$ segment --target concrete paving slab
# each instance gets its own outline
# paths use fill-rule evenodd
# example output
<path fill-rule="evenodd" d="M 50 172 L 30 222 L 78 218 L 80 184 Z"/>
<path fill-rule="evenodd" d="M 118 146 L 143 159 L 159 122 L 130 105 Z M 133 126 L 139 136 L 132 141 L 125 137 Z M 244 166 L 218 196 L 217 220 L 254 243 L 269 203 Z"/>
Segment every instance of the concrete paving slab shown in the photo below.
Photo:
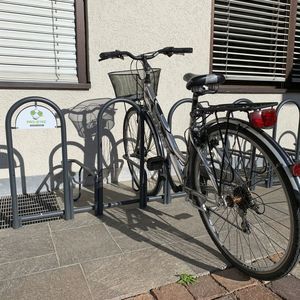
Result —
<path fill-rule="evenodd" d="M 14 300 L 18 299 L 27 300 L 39 300 L 41 299 L 46 300 L 71 299 L 73 300 L 92 299 L 91 295 L 81 269 L 79 265 L 72 266 L 61 268 L 15 279 L 0 281 L 0 300 Z"/>
<path fill-rule="evenodd" d="M 275 293 L 277 294 L 284 299 L 293 300 L 299 299 L 300 291 L 300 279 L 297 278 L 291 275 L 287 276 L 271 282 L 266 286 L 269 288 Z"/>
<path fill-rule="evenodd" d="M 19 277 L 39 272 L 46 270 L 57 268 L 59 267 L 57 258 L 55 253 L 51 254 L 24 259 L 2 264 L 0 266 L 0 280 L 5 280 Z"/>
<path fill-rule="evenodd" d="M 101 257 L 109 256 L 121 253 L 121 251 L 110 235 L 105 228 L 103 224 L 99 225 L 95 225 L 64 230 L 58 231 L 53 231 L 53 239 L 59 260 L 61 266 L 72 264 L 89 260 Z"/>
<path fill-rule="evenodd" d="M 52 232 L 56 231 L 59 231 L 68 229 L 72 229 L 80 227 L 84 227 L 94 225 L 98 225 L 103 223 L 101 219 L 100 218 L 95 216 L 94 212 L 84 212 L 86 213 L 81 213 L 75 214 L 74 219 L 66 221 L 66 220 L 61 219 L 54 222 L 49 222 L 50 227 Z"/>
<path fill-rule="evenodd" d="M 163 251 L 168 251 L 168 253 L 177 257 L 187 264 L 195 274 L 200 275 L 208 274 L 210 272 L 218 270 L 222 270 L 227 267 L 228 263 L 216 248 L 211 239 L 207 236 L 203 236 L 201 237 L 188 240 L 190 241 L 176 242 L 171 244 L 167 244 L 163 247 L 166 249 Z M 162 247 L 159 248 L 162 249 Z"/>
<path fill-rule="evenodd" d="M 171 254 L 161 250 L 153 248 L 117 256 L 90 261 L 82 264 L 84 272 L 93 295 L 94 299 L 112 299 L 116 297 L 120 297 L 124 298 L 139 294 L 156 287 L 173 282 L 178 281 L 178 274 L 185 273 L 194 274 L 192 270 L 182 260 Z"/>
<path fill-rule="evenodd" d="M 187 234 L 182 231 L 171 226 L 162 226 L 155 229 L 144 230 L 136 229 L 130 229 L 126 230 L 122 236 L 114 237 L 116 241 L 120 246 L 124 252 L 134 251 L 140 249 L 151 247 L 158 247 L 161 245 L 169 244 L 178 242 L 179 243 L 195 239 L 196 233 L 192 235 Z"/>
<path fill-rule="evenodd" d="M 141 210 L 137 208 L 128 210 L 128 209 L 122 211 L 121 208 L 107 210 L 102 219 L 106 225 L 111 234 L 115 237 L 123 236 L 124 234 L 132 231 L 139 232 L 143 232 L 153 230 L 162 230 L 176 234 L 185 238 L 198 236 L 206 232 L 196 209 L 195 209 L 183 199 L 174 199 L 174 203 L 172 203 L 168 209 L 162 204 L 158 207 L 164 207 L 163 211 L 155 208 L 159 204 L 156 202 L 150 202 L 146 210 Z"/>
<path fill-rule="evenodd" d="M 18 229 L 11 229 L 0 230 L 0 264 L 11 262 L 17 260 L 50 254 L 52 254 L 55 252 L 50 234 L 49 228 L 47 223 L 37 223 L 39 224 L 29 225 L 25 226 Z"/>

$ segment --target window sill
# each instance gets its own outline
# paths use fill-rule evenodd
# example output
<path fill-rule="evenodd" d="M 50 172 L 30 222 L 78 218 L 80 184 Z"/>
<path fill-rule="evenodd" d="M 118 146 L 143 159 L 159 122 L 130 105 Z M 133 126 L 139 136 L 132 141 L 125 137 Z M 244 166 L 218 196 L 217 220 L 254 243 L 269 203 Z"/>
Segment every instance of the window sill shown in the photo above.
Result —
<path fill-rule="evenodd" d="M 273 86 L 268 86 L 248 85 L 222 85 L 221 87 L 220 85 L 218 92 L 221 93 L 238 94 L 242 93 L 251 94 L 279 94 L 286 93 L 288 89 L 284 88 L 281 88 Z"/>
<path fill-rule="evenodd" d="M 37 89 L 46 90 L 88 90 L 92 87 L 90 83 L 80 83 L 76 84 L 64 83 L 47 83 L 27 82 L 0 82 L 0 89 L 34 89 L 39 90 Z"/>

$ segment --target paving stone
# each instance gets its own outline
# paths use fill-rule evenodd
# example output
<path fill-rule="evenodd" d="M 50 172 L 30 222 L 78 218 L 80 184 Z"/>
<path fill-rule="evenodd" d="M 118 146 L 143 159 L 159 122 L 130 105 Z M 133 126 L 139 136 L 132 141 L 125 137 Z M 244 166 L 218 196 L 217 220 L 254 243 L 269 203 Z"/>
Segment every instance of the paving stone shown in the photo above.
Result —
<path fill-rule="evenodd" d="M 278 253 L 277 255 L 277 253 L 269 257 L 270 260 L 274 262 L 274 263 L 279 262 L 279 261 L 282 257 L 284 254 L 285 253 L 280 253 L 282 252 Z"/>
<path fill-rule="evenodd" d="M 158 300 L 177 300 L 181 299 L 188 300 L 194 300 L 193 296 L 192 296 L 184 286 L 179 284 L 173 283 L 174 284 L 170 284 L 151 290 L 151 292 L 157 299 Z"/>
<path fill-rule="evenodd" d="M 49 228 L 47 223 L 37 223 L 39 224 L 29 225 L 25 226 L 18 229 L 5 229 L 0 231 L 0 264 L 37 256 L 52 254 L 55 252 L 50 234 Z"/>
<path fill-rule="evenodd" d="M 239 300 L 247 300 L 249 299 L 254 300 L 280 300 L 281 298 L 279 297 L 270 290 L 267 288 L 261 285 L 257 285 L 252 287 L 242 289 L 235 292 L 235 294 Z"/>
<path fill-rule="evenodd" d="M 211 275 L 217 281 L 230 292 L 249 286 L 253 285 L 258 284 L 258 281 L 241 272 L 235 268 L 231 268 L 217 272 Z"/>
<path fill-rule="evenodd" d="M 297 263 L 293 270 L 291 272 L 292 275 L 300 279 L 300 264 L 298 263 Z"/>
<path fill-rule="evenodd" d="M 27 300 L 41 300 L 39 299 L 47 300 L 70 299 L 74 300 L 91 299 L 91 296 L 83 274 L 79 265 L 75 266 L 65 267 L 50 271 L 43 272 L 15 279 L 0 281 L 0 300 L 14 300 L 18 299 Z"/>
<path fill-rule="evenodd" d="M 196 209 L 189 210 L 181 208 L 180 211 L 177 206 L 181 207 L 180 202 L 176 202 L 176 204 L 172 205 L 173 210 L 162 211 L 150 206 L 152 203 L 144 211 L 137 208 L 129 210 L 124 210 L 123 213 L 118 210 L 109 211 L 109 213 L 105 213 L 102 219 L 113 237 L 123 237 L 125 232 L 126 235 L 132 233 L 148 233 L 151 238 L 151 232 L 154 231 L 154 237 L 160 236 L 163 242 L 174 242 L 174 239 L 187 239 L 205 234 L 206 232 Z M 162 231 L 164 235 L 159 235 Z M 156 230 L 159 234 L 155 234 Z"/>
<path fill-rule="evenodd" d="M 233 294 L 229 294 L 224 296 L 223 296 L 219 298 L 216 299 L 218 300 L 236 300 L 237 299 L 235 295 Z M 262 298 L 261 300 L 263 300 Z"/>
<path fill-rule="evenodd" d="M 22 276 L 47 270 L 57 268 L 59 267 L 56 255 L 54 254 L 45 255 L 29 258 L 8 263 L 0 264 L 0 280 L 5 280 Z"/>
<path fill-rule="evenodd" d="M 72 264 L 89 260 L 101 257 L 109 256 L 121 253 L 121 251 L 117 245 L 113 240 L 105 228 L 103 224 L 99 225 L 96 225 L 65 230 L 53 232 L 53 239 L 59 259 L 61 266 Z"/>
<path fill-rule="evenodd" d="M 133 295 L 137 295 L 156 287 L 174 282 L 178 280 L 176 274 L 180 274 L 184 273 L 193 274 L 192 270 L 180 259 L 173 255 L 157 249 L 151 248 L 122 255 L 94 260 L 82 264 L 87 280 L 94 298 L 103 300 L 121 297 L 125 298 Z"/>
<path fill-rule="evenodd" d="M 192 295 L 193 295 L 195 299 L 211 299 L 219 297 L 226 294 L 227 292 L 224 288 L 217 283 L 211 276 L 203 276 L 198 278 L 197 282 L 187 286 L 187 288 Z"/>
<path fill-rule="evenodd" d="M 212 272 L 225 269 L 228 264 L 223 256 L 217 249 L 210 237 L 206 236 L 201 236 L 203 237 L 194 238 L 187 241 L 178 242 L 170 244 L 167 244 L 163 247 L 170 249 L 171 253 L 173 253 L 187 263 L 190 268 L 198 275 L 206 275 Z"/>
<path fill-rule="evenodd" d="M 271 282 L 266 286 L 269 288 L 275 293 L 277 294 L 284 299 L 293 300 L 299 299 L 300 291 L 300 279 L 297 278 L 291 275 L 282 278 Z"/>
<path fill-rule="evenodd" d="M 66 221 L 67 220 L 62 219 L 54 221 L 49 222 L 50 227 L 52 231 L 57 231 L 69 229 L 72 229 L 80 227 L 84 227 L 93 225 L 102 224 L 102 220 L 97 217 L 92 213 L 84 212 L 86 213 L 81 213 L 75 214 L 74 219 Z"/>
<path fill-rule="evenodd" d="M 128 298 L 124 299 L 127 300 L 156 300 L 151 294 L 147 293 L 148 294 L 143 294 Z"/>

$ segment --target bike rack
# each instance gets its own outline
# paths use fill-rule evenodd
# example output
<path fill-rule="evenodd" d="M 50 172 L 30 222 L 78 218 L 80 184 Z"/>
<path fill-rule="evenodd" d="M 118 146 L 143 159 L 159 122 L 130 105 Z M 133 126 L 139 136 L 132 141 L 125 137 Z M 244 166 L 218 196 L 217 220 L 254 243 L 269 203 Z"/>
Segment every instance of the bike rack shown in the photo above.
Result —
<path fill-rule="evenodd" d="M 86 169 L 87 172 L 93 175 L 94 179 L 94 187 L 95 185 L 94 198 L 95 204 L 91 206 L 82 207 L 78 208 L 74 208 L 73 201 L 71 204 L 71 212 L 76 213 L 86 212 L 91 210 L 95 210 L 95 215 L 99 216 L 103 215 L 104 208 L 108 208 L 118 206 L 136 203 L 139 203 L 139 207 L 143 209 L 147 207 L 147 201 L 149 200 L 147 197 L 147 175 L 144 166 L 144 147 L 141 146 L 144 145 L 144 114 L 142 108 L 133 101 L 129 99 L 125 98 L 116 98 L 110 100 L 103 105 L 100 110 L 98 114 L 97 121 L 97 127 L 96 142 L 98 146 L 97 149 L 97 169 L 94 174 L 92 170 Z M 117 202 L 104 203 L 104 189 L 103 162 L 103 148 L 102 141 L 104 128 L 101 126 L 104 113 L 108 108 L 117 103 L 121 103 L 128 104 L 135 108 L 140 118 L 141 122 L 139 122 L 140 146 L 140 166 L 138 165 L 136 166 L 140 167 L 140 184 L 139 199 L 122 200 Z M 71 160 L 70 163 L 74 162 L 78 164 L 82 167 L 85 167 L 77 161 Z M 131 163 L 136 164 L 132 160 Z"/>
<path fill-rule="evenodd" d="M 289 131 L 284 132 L 278 139 L 278 141 L 279 143 L 281 139 L 284 134 L 288 133 L 293 135 L 295 139 L 295 150 L 289 149 L 284 148 L 284 149 L 291 157 L 294 161 L 298 161 L 300 158 L 300 123 L 299 121 L 298 127 L 298 131 L 296 135 L 293 132 Z M 297 106 L 299 114 L 300 116 L 300 105 L 299 101 L 293 100 L 294 99 L 289 99 L 282 102 L 278 105 L 276 109 L 277 113 L 278 116 L 282 107 L 289 103 Z M 273 129 L 272 137 L 276 140 L 277 136 L 277 122 Z"/>
<path fill-rule="evenodd" d="M 185 192 L 171 193 L 171 186 L 169 182 L 166 177 L 163 188 L 164 198 L 164 203 L 167 204 L 171 203 L 171 201 L 173 198 L 177 198 L 185 196 L 186 194 Z M 173 116 L 177 108 L 182 105 L 187 103 L 191 103 L 194 101 L 190 98 L 183 98 L 174 103 L 169 111 L 167 119 L 167 120 L 171 131 L 172 129 L 172 122 Z M 167 173 L 171 174 L 171 170 L 169 169 Z M 169 166 L 165 166 L 165 168 L 169 168 L 171 167 L 168 165 Z M 167 157 L 168 159 L 168 154 Z"/>
<path fill-rule="evenodd" d="M 7 146 L 8 162 L 10 183 L 12 207 L 12 218 L 13 216 L 12 224 L 13 228 L 18 228 L 22 226 L 22 222 L 38 220 L 48 218 L 59 217 L 63 216 L 67 220 L 72 218 L 71 209 L 70 184 L 68 170 L 67 152 L 66 129 L 65 119 L 59 107 L 49 99 L 38 97 L 26 97 L 16 102 L 9 110 L 6 116 L 6 134 Z M 19 207 L 17 191 L 14 160 L 14 151 L 13 144 L 12 129 L 18 129 L 12 126 L 12 119 L 17 109 L 23 105 L 33 103 L 36 107 L 38 102 L 46 105 L 43 107 L 49 111 L 48 107 L 52 108 L 55 112 L 56 116 L 51 112 L 55 120 L 60 119 L 60 126 L 55 126 L 56 128 L 60 128 L 61 134 L 62 156 L 63 181 L 64 189 L 64 210 L 47 211 L 29 215 L 20 215 Z M 23 195 L 25 202 L 32 197 L 39 197 L 38 193 L 30 196 L 29 194 Z"/>

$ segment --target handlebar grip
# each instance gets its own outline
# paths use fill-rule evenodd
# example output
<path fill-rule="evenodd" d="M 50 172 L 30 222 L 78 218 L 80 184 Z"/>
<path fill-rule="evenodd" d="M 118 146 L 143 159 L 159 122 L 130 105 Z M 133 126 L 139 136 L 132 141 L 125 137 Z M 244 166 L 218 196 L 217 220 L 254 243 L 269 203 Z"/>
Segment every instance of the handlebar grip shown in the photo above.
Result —
<path fill-rule="evenodd" d="M 180 54 L 191 53 L 193 52 L 193 48 L 180 48 L 170 47 L 166 47 L 162 49 L 158 52 L 164 54 L 168 56 L 172 56 L 174 54 Z"/>
<path fill-rule="evenodd" d="M 173 48 L 173 53 L 176 54 L 182 54 L 189 53 L 193 53 L 193 48 L 186 47 L 188 48 Z"/>
<path fill-rule="evenodd" d="M 100 53 L 99 58 L 100 56 L 100 60 L 102 60 L 117 58 L 122 58 L 122 52 L 118 50 L 114 50 L 116 51 L 106 52 L 104 52 Z"/>

